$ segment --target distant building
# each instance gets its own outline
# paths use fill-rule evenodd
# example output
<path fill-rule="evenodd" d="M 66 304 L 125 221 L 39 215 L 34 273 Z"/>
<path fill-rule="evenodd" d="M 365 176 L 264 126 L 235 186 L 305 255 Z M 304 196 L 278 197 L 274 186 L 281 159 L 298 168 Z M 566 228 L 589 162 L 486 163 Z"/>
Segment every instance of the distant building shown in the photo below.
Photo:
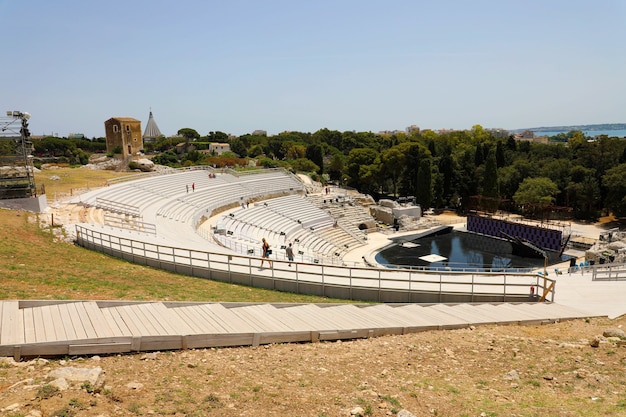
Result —
<path fill-rule="evenodd" d="M 226 152 L 230 152 L 231 151 L 230 146 L 228 143 L 219 143 L 215 142 L 209 144 L 209 150 L 208 148 L 209 153 L 219 155 L 221 155 Z"/>
<path fill-rule="evenodd" d="M 493 137 L 498 138 L 505 139 L 503 138 L 508 138 L 510 134 L 508 130 L 501 128 L 489 128 L 488 127 L 487 132 L 491 133 Z"/>
<path fill-rule="evenodd" d="M 529 130 L 526 130 L 519 134 L 519 139 L 534 139 L 535 137 L 535 135 L 533 131 Z"/>
<path fill-rule="evenodd" d="M 267 136 L 267 131 L 265 130 L 254 130 L 252 133 L 252 135 L 259 136 Z"/>
<path fill-rule="evenodd" d="M 379 135 L 390 136 L 400 134 L 406 132 L 399 130 L 388 130 L 384 131 L 379 131 L 378 133 Z"/>
<path fill-rule="evenodd" d="M 548 144 L 549 140 L 548 136 L 535 136 L 535 132 L 528 130 L 525 131 L 514 135 L 514 139 L 517 141 L 524 141 L 528 142 L 537 143 Z"/>
<path fill-rule="evenodd" d="M 411 125 L 406 128 L 406 133 L 410 135 L 412 133 L 420 133 L 420 127 L 416 125 Z"/>
<path fill-rule="evenodd" d="M 143 136 L 143 142 L 153 142 L 159 137 L 163 136 L 154 119 L 152 111 L 150 111 L 149 115 L 149 119 L 146 126 Z"/>
<path fill-rule="evenodd" d="M 113 117 L 104 122 L 106 135 L 106 147 L 108 153 L 115 152 L 120 152 L 124 158 L 138 153 L 143 150 L 143 143 L 141 129 L 141 122 L 136 119 L 128 117 Z"/>

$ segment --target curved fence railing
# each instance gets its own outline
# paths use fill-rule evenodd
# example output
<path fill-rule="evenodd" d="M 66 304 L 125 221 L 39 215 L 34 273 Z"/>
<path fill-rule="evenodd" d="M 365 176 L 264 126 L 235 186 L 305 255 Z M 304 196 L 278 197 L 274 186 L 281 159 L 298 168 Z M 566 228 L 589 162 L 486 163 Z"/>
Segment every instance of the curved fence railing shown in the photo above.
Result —
<path fill-rule="evenodd" d="M 289 266 L 288 262 L 273 260 L 272 267 L 260 268 L 260 258 L 235 254 L 215 253 L 155 244 L 113 235 L 79 224 L 76 227 L 76 243 L 83 247 L 98 251 L 136 263 L 187 275 L 220 281 L 288 292 L 354 300 L 380 302 L 415 302 L 424 303 L 447 302 L 516 302 L 535 301 L 539 295 L 549 301 L 553 301 L 555 292 L 555 281 L 535 274 L 513 273 L 458 273 L 450 271 L 431 272 L 382 268 L 354 268 L 323 264 L 293 263 Z"/>
<path fill-rule="evenodd" d="M 616 263 L 614 264 L 602 264 L 590 266 L 587 264 L 585 264 L 571 268 L 575 269 L 579 268 L 584 271 L 586 269 L 591 269 L 593 282 L 594 281 L 626 280 L 626 263 Z"/>

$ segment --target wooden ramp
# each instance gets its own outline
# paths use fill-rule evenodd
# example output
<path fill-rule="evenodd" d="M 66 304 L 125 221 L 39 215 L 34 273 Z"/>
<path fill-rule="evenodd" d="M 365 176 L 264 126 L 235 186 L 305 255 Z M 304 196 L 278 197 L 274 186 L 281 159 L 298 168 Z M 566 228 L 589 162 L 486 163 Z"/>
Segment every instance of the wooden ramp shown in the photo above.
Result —
<path fill-rule="evenodd" d="M 235 346 L 255 346 L 272 343 L 307 342 L 374 337 L 391 334 L 402 334 L 430 330 L 452 329 L 487 324 L 540 324 L 562 320 L 589 317 L 593 314 L 561 305 L 544 303 L 526 304 L 501 303 L 497 304 L 303 304 L 154 302 L 110 301 L 56 301 L 0 300 L 0 356 L 11 356 L 18 360 L 22 357 L 106 354 L 130 352 Z"/>

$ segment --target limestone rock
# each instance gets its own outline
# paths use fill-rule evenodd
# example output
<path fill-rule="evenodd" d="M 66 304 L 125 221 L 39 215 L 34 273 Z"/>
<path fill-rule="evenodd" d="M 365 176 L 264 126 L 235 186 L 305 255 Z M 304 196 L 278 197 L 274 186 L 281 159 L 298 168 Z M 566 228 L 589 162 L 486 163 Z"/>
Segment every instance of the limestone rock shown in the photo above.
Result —
<path fill-rule="evenodd" d="M 520 379 L 519 374 L 516 370 L 512 370 L 505 374 L 503 378 L 504 380 L 515 381 L 519 381 Z"/>
<path fill-rule="evenodd" d="M 600 343 L 600 337 L 596 336 L 592 338 L 591 338 L 589 342 L 589 344 L 590 346 L 595 348 L 599 347 Z"/>
<path fill-rule="evenodd" d="M 129 389 L 133 390 L 137 390 L 142 389 L 144 385 L 142 383 L 136 382 L 131 382 L 125 385 Z"/>
<path fill-rule="evenodd" d="M 61 377 L 54 380 L 49 383 L 49 385 L 53 386 L 59 389 L 59 391 L 65 391 L 69 388 L 69 384 L 65 378 Z"/>
<path fill-rule="evenodd" d="M 84 383 L 86 382 L 90 384 L 95 392 L 99 392 L 104 384 L 104 373 L 101 367 L 88 368 L 66 367 L 53 370 L 49 373 L 48 377 L 56 379 L 64 378 L 66 381 L 80 383 Z"/>
<path fill-rule="evenodd" d="M 606 337 L 618 337 L 621 339 L 626 339 L 626 334 L 622 329 L 616 328 L 609 328 L 605 330 L 604 329 L 603 336 Z"/>
<path fill-rule="evenodd" d="M 349 411 L 351 416 L 356 416 L 360 417 L 364 416 L 364 410 L 362 407 L 358 406 Z"/>

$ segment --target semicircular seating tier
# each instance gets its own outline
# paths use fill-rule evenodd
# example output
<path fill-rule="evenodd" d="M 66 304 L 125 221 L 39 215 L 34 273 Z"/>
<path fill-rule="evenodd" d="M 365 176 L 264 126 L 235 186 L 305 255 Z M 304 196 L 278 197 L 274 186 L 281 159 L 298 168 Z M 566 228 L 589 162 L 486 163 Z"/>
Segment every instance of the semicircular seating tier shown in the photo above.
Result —
<path fill-rule="evenodd" d="M 286 259 L 286 247 L 292 243 L 297 261 L 306 262 L 341 263 L 341 259 L 348 251 L 365 244 L 365 237 L 359 230 L 355 233 L 348 230 L 326 211 L 317 206 L 310 197 L 298 195 L 291 195 L 272 199 L 256 204 L 250 208 L 243 207 L 221 217 L 218 221 L 216 239 L 226 246 L 239 249 L 242 253 L 260 255 L 260 242 L 263 237 L 269 242 L 277 259 Z"/>
<path fill-rule="evenodd" d="M 194 169 L 172 170 L 167 175 L 142 174 L 130 176 L 119 182 L 115 182 L 106 187 L 82 194 L 70 202 L 101 209 L 105 212 L 103 225 L 97 225 L 117 234 L 141 234 L 149 230 L 145 239 L 161 243 L 168 240 L 172 245 L 183 240 L 185 244 L 194 243 L 202 247 L 208 245 L 220 247 L 211 241 L 209 236 L 202 237 L 196 234 L 196 228 L 204 221 L 220 210 L 238 205 L 245 201 L 250 201 L 303 192 L 304 186 L 297 177 L 282 169 L 262 170 L 240 173 L 230 170 L 216 170 L 209 167 L 194 167 Z"/>

